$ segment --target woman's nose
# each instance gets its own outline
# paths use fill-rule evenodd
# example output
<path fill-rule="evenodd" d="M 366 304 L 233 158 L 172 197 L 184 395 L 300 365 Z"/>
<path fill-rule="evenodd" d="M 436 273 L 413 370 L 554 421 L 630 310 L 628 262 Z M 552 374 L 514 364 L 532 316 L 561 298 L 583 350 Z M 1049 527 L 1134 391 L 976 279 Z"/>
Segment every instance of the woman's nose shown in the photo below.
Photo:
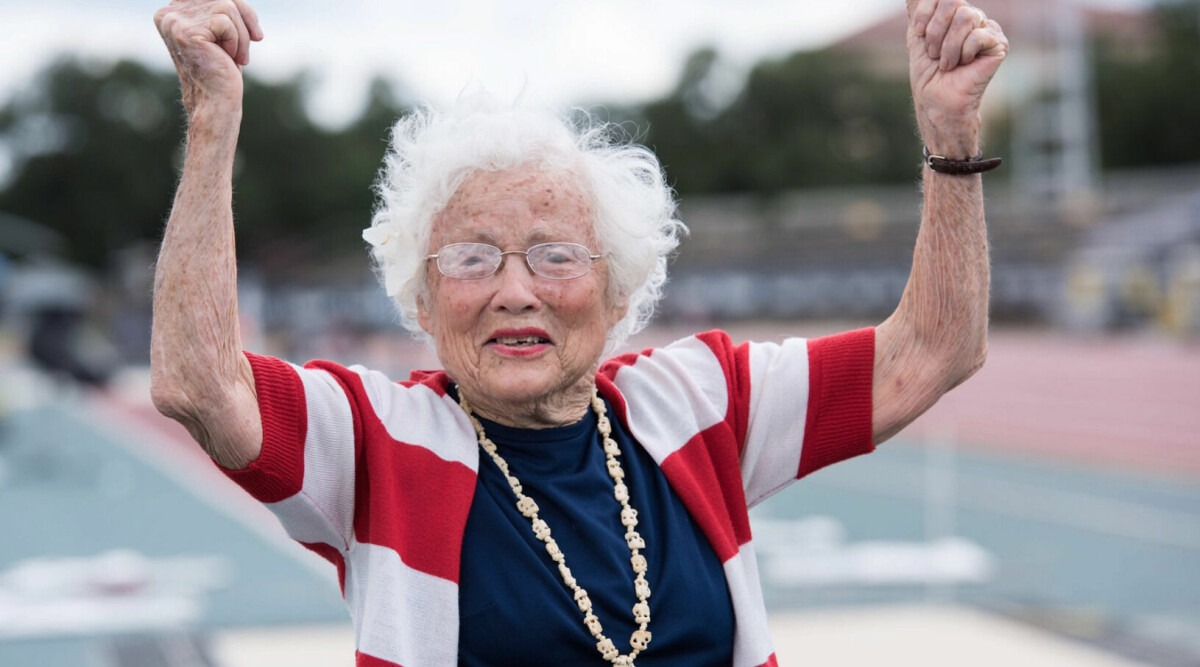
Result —
<path fill-rule="evenodd" d="M 523 255 L 512 254 L 503 256 L 502 262 L 493 278 L 499 282 L 492 302 L 498 307 L 511 312 L 521 312 L 538 306 L 540 302 L 535 291 L 535 284 L 537 277 L 532 271 Z"/>

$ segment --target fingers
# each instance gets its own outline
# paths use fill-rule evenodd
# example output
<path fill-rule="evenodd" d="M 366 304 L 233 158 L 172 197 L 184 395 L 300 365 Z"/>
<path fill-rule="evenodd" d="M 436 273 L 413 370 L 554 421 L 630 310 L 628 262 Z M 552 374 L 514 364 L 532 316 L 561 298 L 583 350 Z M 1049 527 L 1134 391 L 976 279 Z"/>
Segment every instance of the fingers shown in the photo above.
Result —
<path fill-rule="evenodd" d="M 979 57 L 994 56 L 1003 56 L 1007 54 L 1009 48 L 1009 44 L 998 23 L 993 20 L 988 20 L 986 28 L 971 31 L 963 45 L 960 64 L 964 65 L 969 64 Z"/>
<path fill-rule="evenodd" d="M 245 21 L 241 6 L 234 0 L 228 0 L 224 2 L 216 3 L 215 13 L 210 24 L 215 41 L 229 54 L 236 64 L 243 66 L 249 64 L 250 32 Z"/>
<path fill-rule="evenodd" d="M 248 31 L 244 23 L 240 20 L 240 16 L 236 19 L 223 12 L 212 16 L 209 25 L 209 29 L 213 37 L 213 41 L 219 46 L 239 65 L 247 65 L 249 58 L 249 38 Z"/>
<path fill-rule="evenodd" d="M 937 0 L 907 0 L 908 13 L 910 18 L 910 22 L 918 37 L 925 37 L 928 24 L 938 3 Z"/>
<path fill-rule="evenodd" d="M 246 0 L 175 0 L 168 6 L 155 13 L 155 23 L 176 60 L 185 60 L 187 53 L 207 43 L 214 44 L 228 54 L 235 64 L 243 66 L 249 63 L 250 42 L 263 39 L 263 33 L 256 13 Z"/>
<path fill-rule="evenodd" d="M 931 60 L 937 61 L 938 67 L 944 71 L 972 62 L 981 54 L 1000 48 L 1007 52 L 1007 42 L 1000 27 L 996 22 L 988 20 L 983 11 L 970 5 L 964 0 L 906 0 L 910 19 L 910 49 L 918 48 Z"/>
<path fill-rule="evenodd" d="M 987 25 L 986 15 L 979 9 L 966 5 L 961 5 L 956 10 L 940 49 L 939 65 L 942 70 L 947 71 L 957 67 L 961 61 L 965 43 L 970 35 Z"/>
<path fill-rule="evenodd" d="M 943 44 L 951 26 L 958 8 L 966 5 L 950 0 L 941 0 L 937 5 L 926 27 L 925 35 L 927 55 L 934 60 L 940 60 Z"/>
<path fill-rule="evenodd" d="M 265 37 L 255 10 L 246 0 L 233 0 L 248 31 L 250 39 L 254 41 L 260 41 Z"/>

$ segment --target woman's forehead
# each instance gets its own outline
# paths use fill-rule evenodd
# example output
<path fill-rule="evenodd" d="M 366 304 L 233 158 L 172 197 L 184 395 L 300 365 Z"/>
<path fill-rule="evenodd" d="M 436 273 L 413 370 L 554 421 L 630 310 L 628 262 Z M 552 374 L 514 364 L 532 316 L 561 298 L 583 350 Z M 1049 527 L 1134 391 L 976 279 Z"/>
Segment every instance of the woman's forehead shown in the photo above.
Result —
<path fill-rule="evenodd" d="M 503 171 L 478 172 L 467 178 L 434 220 L 433 238 L 463 237 L 494 242 L 513 237 L 532 240 L 544 240 L 564 234 L 593 237 L 593 216 L 591 202 L 579 185 L 576 177 L 568 172 L 525 168 Z"/>

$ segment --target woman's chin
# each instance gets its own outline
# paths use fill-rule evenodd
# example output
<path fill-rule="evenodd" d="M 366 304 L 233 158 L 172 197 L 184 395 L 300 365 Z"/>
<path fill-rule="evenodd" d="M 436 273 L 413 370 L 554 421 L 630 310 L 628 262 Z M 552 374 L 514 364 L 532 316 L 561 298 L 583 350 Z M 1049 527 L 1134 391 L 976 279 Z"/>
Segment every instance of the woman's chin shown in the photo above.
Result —
<path fill-rule="evenodd" d="M 509 412 L 508 416 L 533 412 L 540 413 L 551 405 L 561 407 L 575 402 L 570 396 L 574 387 L 580 387 L 578 402 L 586 404 L 590 399 L 590 385 L 583 388 L 581 376 L 568 377 L 561 368 L 538 364 L 528 364 L 516 363 L 493 369 L 476 377 L 477 385 L 473 387 L 464 387 L 468 400 L 479 394 L 472 402 L 478 404 L 487 411 Z"/>
<path fill-rule="evenodd" d="M 536 357 L 543 356 L 549 353 L 553 346 L 546 343 L 542 343 L 527 345 L 506 345 L 498 343 L 490 343 L 484 348 L 488 351 L 502 358 L 515 359 L 530 359 Z"/>
<path fill-rule="evenodd" d="M 509 404 L 515 408 L 533 402 L 539 401 L 554 393 L 559 384 L 544 373 L 524 373 L 515 371 L 510 373 L 505 373 L 502 377 L 490 378 L 484 382 L 481 388 L 486 394 L 489 401 L 497 405 Z"/>

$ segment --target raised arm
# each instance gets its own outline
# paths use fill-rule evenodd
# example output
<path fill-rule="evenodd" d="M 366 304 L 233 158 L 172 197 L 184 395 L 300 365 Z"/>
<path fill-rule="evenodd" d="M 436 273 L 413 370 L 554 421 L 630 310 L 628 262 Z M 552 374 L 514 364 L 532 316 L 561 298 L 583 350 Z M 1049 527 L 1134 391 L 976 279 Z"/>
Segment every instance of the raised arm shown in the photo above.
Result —
<path fill-rule="evenodd" d="M 156 267 L 151 355 L 151 394 L 158 411 L 182 423 L 215 461 L 228 468 L 244 468 L 259 456 L 262 432 L 251 369 L 242 351 L 237 312 L 236 269 L 232 207 L 232 170 L 242 111 L 242 67 L 249 62 L 249 45 L 263 36 L 253 9 L 242 0 L 178 0 L 155 13 L 155 22 L 178 71 L 185 110 L 189 121 L 184 166 Z"/>
<path fill-rule="evenodd" d="M 876 444 L 888 439 L 934 404 L 942 395 L 974 374 L 982 366 L 986 354 L 989 278 L 988 253 L 981 175 L 943 175 L 924 167 L 924 204 L 911 274 L 897 310 L 877 328 L 873 386 L 873 436 Z M 909 24 L 907 34 L 911 84 L 920 133 L 930 153 L 958 161 L 979 153 L 980 103 L 985 89 L 1008 52 L 1008 42 L 1000 26 L 963 0 L 908 0 Z"/>

